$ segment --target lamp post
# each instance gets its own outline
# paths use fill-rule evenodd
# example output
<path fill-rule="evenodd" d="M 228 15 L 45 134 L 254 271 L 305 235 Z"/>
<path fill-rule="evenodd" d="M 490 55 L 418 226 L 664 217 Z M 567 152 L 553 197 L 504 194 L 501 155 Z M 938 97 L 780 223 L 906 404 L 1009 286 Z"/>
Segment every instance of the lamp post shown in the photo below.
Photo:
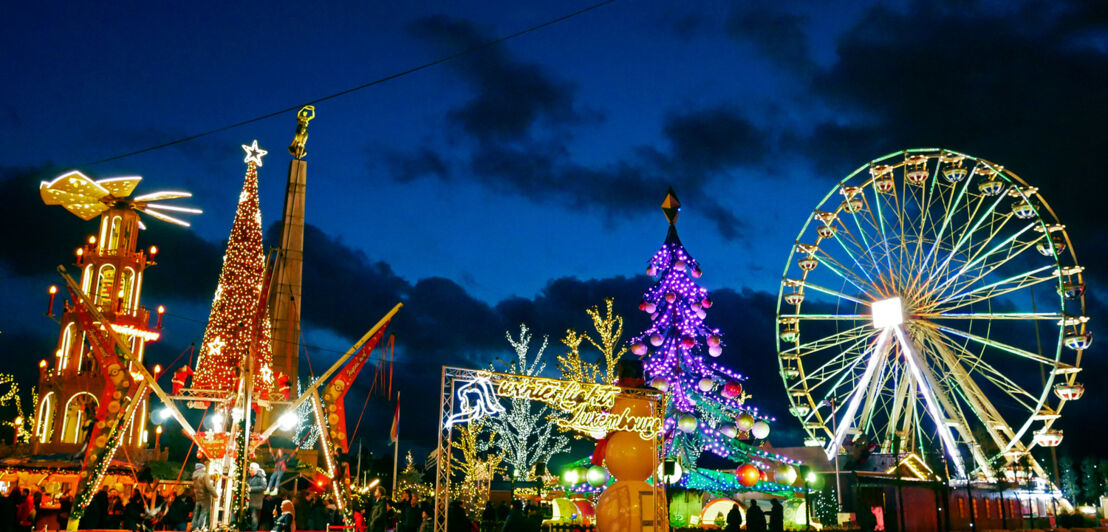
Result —
<path fill-rule="evenodd" d="M 155 431 L 155 449 L 156 453 L 160 453 L 160 437 L 163 431 L 163 427 L 161 425 L 157 425 Z"/>

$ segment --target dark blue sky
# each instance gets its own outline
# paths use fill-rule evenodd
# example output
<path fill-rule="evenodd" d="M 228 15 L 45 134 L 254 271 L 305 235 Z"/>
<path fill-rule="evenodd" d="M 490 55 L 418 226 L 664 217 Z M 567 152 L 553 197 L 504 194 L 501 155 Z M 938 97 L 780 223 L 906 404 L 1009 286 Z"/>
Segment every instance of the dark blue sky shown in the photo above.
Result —
<path fill-rule="evenodd" d="M 751 376 L 755 400 L 780 416 L 783 433 L 798 429 L 787 414 L 773 349 L 773 304 L 787 251 L 815 204 L 848 172 L 874 158 L 907 147 L 947 147 L 1001 163 L 1040 187 L 1074 237 L 1079 259 L 1090 267 L 1093 308 L 1106 257 L 1098 193 L 1103 190 L 1108 59 L 1108 14 L 1097 2 L 1014 2 L 688 3 L 619 1 L 471 55 L 320 104 L 308 144 L 308 254 L 304 338 L 316 360 L 332 358 L 399 298 L 409 303 L 397 325 L 403 388 L 432 385 L 415 364 L 488 360 L 491 352 L 508 352 L 502 331 L 524 319 L 555 342 L 565 328 L 585 326 L 584 308 L 614 294 L 628 318 L 628 336 L 644 325 L 632 310 L 648 281 L 638 275 L 665 235 L 658 203 L 672 184 L 685 204 L 679 225 L 683 240 L 707 272 L 702 280 L 721 302 L 708 319 L 731 336 L 725 362 Z M 0 370 L 33 374 L 33 362 L 50 351 L 57 327 L 39 314 L 52 265 L 65 261 L 92 226 L 38 201 L 37 182 L 74 167 L 96 177 L 139 173 L 143 190 L 183 188 L 196 193 L 190 204 L 204 209 L 190 232 L 153 226 L 144 241 L 162 247 L 162 264 L 148 274 L 145 303 L 170 306 L 165 338 L 150 356 L 170 361 L 202 331 L 244 169 L 240 145 L 256 138 L 270 152 L 260 173 L 264 224 L 279 218 L 293 112 L 148 153 L 100 164 L 85 164 L 282 109 L 389 75 L 585 7 L 589 3 L 423 2 L 326 6 L 279 2 L 233 7 L 211 3 L 174 9 L 141 3 L 18 5 L 1 36 L 0 124 L 8 134 L 0 186 L 12 217 L 4 230 Z M 412 430 L 430 438 L 432 420 L 412 415 Z"/>

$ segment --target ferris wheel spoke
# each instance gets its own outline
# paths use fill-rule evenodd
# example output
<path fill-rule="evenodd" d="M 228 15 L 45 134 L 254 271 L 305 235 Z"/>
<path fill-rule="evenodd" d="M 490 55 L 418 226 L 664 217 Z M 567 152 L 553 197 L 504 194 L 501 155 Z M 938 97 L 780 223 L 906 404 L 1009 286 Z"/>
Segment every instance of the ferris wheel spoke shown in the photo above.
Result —
<path fill-rule="evenodd" d="M 834 234 L 833 239 L 851 260 L 858 271 L 864 275 L 865 279 L 855 276 L 856 279 L 864 284 L 869 284 L 875 286 L 878 284 L 870 274 L 878 275 L 876 267 L 872 268 L 861 261 L 857 255 L 865 255 L 870 253 L 857 239 L 849 230 L 843 222 L 836 217 L 842 230 L 836 230 Z M 846 272 L 851 270 L 837 261 L 827 250 L 820 248 L 819 253 L 834 261 Z M 851 249 L 840 235 L 844 232 L 854 243 L 855 247 L 855 251 L 851 251 Z"/>
<path fill-rule="evenodd" d="M 889 235 L 886 231 L 886 220 L 885 216 L 886 208 L 893 203 L 889 198 L 884 196 L 892 196 L 895 200 L 895 194 L 884 194 L 876 189 L 876 180 L 871 178 L 870 183 L 870 187 L 873 191 L 875 199 L 874 202 L 878 209 L 871 209 L 871 218 L 873 211 L 876 211 L 876 216 L 881 235 L 880 238 L 885 250 L 885 257 L 889 272 L 890 282 L 893 283 L 893 290 L 899 289 L 900 284 L 900 280 L 897 274 L 900 272 L 899 266 L 902 262 L 903 246 L 895 246 L 900 255 L 897 259 L 897 266 L 894 267 L 893 262 L 892 251 L 889 245 L 890 240 Z M 893 208 L 890 210 L 895 213 L 897 209 Z M 862 187 L 863 191 L 867 187 Z M 883 202 L 885 207 L 881 206 Z"/>
<path fill-rule="evenodd" d="M 938 175 L 943 162 L 936 164 L 931 177 L 931 198 L 938 197 L 942 203 L 943 220 L 936 233 L 929 249 L 923 259 L 917 272 L 924 273 L 935 253 L 935 249 L 943 242 L 943 235 L 946 231 L 947 226 L 951 225 L 951 220 L 956 212 L 954 207 L 962 197 L 970 180 L 965 180 L 957 197 L 951 202 L 945 201 L 946 197 L 939 191 L 935 190 L 944 186 L 938 183 Z M 926 209 L 927 213 L 932 213 L 932 202 L 927 202 Z M 947 187 L 953 196 L 956 187 Z M 921 228 L 920 237 L 924 236 Z"/>
<path fill-rule="evenodd" d="M 910 387 L 912 380 L 905 375 L 902 371 L 896 384 L 893 401 L 893 407 L 888 419 L 885 429 L 885 437 L 882 443 L 881 452 L 887 454 L 891 452 L 894 439 L 898 438 L 902 441 L 906 435 L 897 430 L 897 424 L 902 423 L 901 416 L 903 415 L 905 407 L 911 401 L 909 393 Z M 912 398 L 916 394 L 911 394 Z"/>
<path fill-rule="evenodd" d="M 803 388 L 790 387 L 789 392 L 804 390 L 809 396 L 828 382 L 834 381 L 833 385 L 825 396 L 825 400 L 837 389 L 842 385 L 845 379 L 864 357 L 864 347 L 868 345 L 867 338 L 862 337 L 811 372 L 805 374 L 805 378 L 802 383 L 797 382 Z"/>
<path fill-rule="evenodd" d="M 960 308 L 997 297 L 1045 282 L 1054 280 L 1058 277 L 1054 272 L 1054 264 L 1049 264 L 1036 269 L 1015 275 L 1002 280 L 978 287 L 967 292 L 955 293 L 949 295 L 940 300 L 920 306 L 920 311 L 937 312 L 944 312 Z"/>
<path fill-rule="evenodd" d="M 998 449 L 1007 449 L 1014 440 L 1018 440 L 1017 434 L 997 410 L 960 362 L 961 357 L 969 353 L 961 351 L 957 353 L 949 349 L 950 345 L 942 340 L 935 341 L 933 337 L 932 345 L 938 350 L 952 374 L 950 381 L 960 391 L 960 395 L 974 413 L 983 428 Z M 976 438 L 971 426 L 965 425 L 959 429 L 964 439 L 971 444 L 971 452 L 978 464 L 978 468 L 991 481 L 993 476 L 992 471 L 987 467 L 992 457 L 985 456 L 984 450 Z M 1017 401 L 1032 413 L 1038 410 L 1012 395 Z M 1008 382 L 1022 391 L 1015 383 Z"/>
<path fill-rule="evenodd" d="M 992 265 L 983 265 L 982 269 L 978 271 L 977 275 L 967 281 L 955 286 L 955 292 L 960 288 L 969 286 L 991 273 L 1004 263 L 1019 255 L 1024 251 L 1034 246 L 1041 237 L 1018 246 L 1010 246 L 1024 233 L 1036 226 L 1032 222 L 1019 231 L 1005 239 L 982 254 L 980 253 L 970 258 L 958 271 L 951 275 L 928 291 L 924 296 L 933 297 L 946 293 L 943 289 L 949 286 L 963 275 L 967 273 L 969 269 L 981 264 L 996 253 L 1005 249 L 1009 250 L 1008 254 Z"/>
<path fill-rule="evenodd" d="M 799 282 L 806 288 L 810 288 L 819 292 L 836 297 L 862 305 L 869 306 L 870 302 L 851 296 L 845 294 L 804 280 Z"/>
<path fill-rule="evenodd" d="M 980 252 L 984 250 L 987 244 L 995 239 L 1001 232 L 1006 225 L 1007 221 L 1013 218 L 1012 214 L 1002 215 L 1000 224 L 993 224 L 990 228 L 990 232 L 986 238 L 981 239 L 981 244 L 967 253 L 968 257 L 962 257 L 959 265 L 955 265 L 955 267 L 971 267 L 975 265 L 971 262 L 980 257 Z M 955 255 L 953 252 L 949 255 L 951 260 L 945 263 L 942 268 L 939 268 L 929 274 L 930 278 L 941 278 L 948 275 L 948 281 L 958 276 L 961 272 L 951 275 L 949 273 Z M 1026 248 L 1018 250 L 1021 252 Z M 1035 243 L 1038 239 L 1031 242 Z M 1000 247 L 997 251 L 1004 248 Z M 985 257 L 990 256 L 987 253 Z"/>
<path fill-rule="evenodd" d="M 1011 214 L 1006 215 L 1001 217 L 1001 222 L 999 226 L 992 228 L 995 224 L 995 218 L 993 215 L 997 207 L 1005 197 L 1004 195 L 998 195 L 997 199 L 991 204 L 985 212 L 978 216 L 976 210 L 970 215 L 964 227 L 971 226 L 960 235 L 950 251 L 940 265 L 935 269 L 934 273 L 939 273 L 945 271 L 960 249 L 981 226 L 987 220 L 992 220 L 990 226 L 993 230 L 989 232 L 994 234 L 1008 222 L 1012 218 Z M 972 180 L 966 179 L 965 181 L 967 185 Z M 978 208 L 981 202 L 979 200 Z"/>
<path fill-rule="evenodd" d="M 806 343 L 800 343 L 794 346 L 781 350 L 781 355 L 792 355 L 801 357 L 827 349 L 838 346 L 844 343 L 849 342 L 861 336 L 867 336 L 872 334 L 872 327 L 868 324 L 863 324 L 828 336 L 819 338 Z"/>
<path fill-rule="evenodd" d="M 847 409 L 837 424 L 832 441 L 826 451 L 829 459 L 833 459 L 838 453 L 845 435 L 852 427 L 857 410 L 881 359 L 887 356 L 887 351 L 892 335 L 889 330 L 885 328 L 874 343 L 874 349 L 868 355 L 860 358 L 866 360 L 866 368 L 862 376 L 857 382 L 847 404 Z M 832 412 L 833 417 L 837 412 Z"/>
<path fill-rule="evenodd" d="M 942 319 L 952 319 L 967 320 L 982 319 L 1005 320 L 1038 320 L 1057 321 L 1063 318 L 1060 313 L 1046 312 L 1016 312 L 1006 313 L 1000 312 L 962 313 L 945 312 L 941 313 L 923 313 L 918 316 L 929 320 Z"/>
<path fill-rule="evenodd" d="M 966 349 L 960 344 L 938 330 L 921 328 L 922 332 L 927 335 L 938 351 L 944 355 L 943 363 L 953 368 L 958 368 L 952 374 L 959 370 L 969 373 L 977 373 L 1026 409 L 1029 415 L 1039 412 L 1036 404 L 1039 398 L 1034 396 L 991 365 L 984 361 L 980 355 Z M 1014 436 L 1013 432 L 1009 429 L 1008 437 Z"/>
<path fill-rule="evenodd" d="M 872 379 L 863 404 L 861 414 L 859 417 L 859 428 L 862 433 L 867 433 L 872 421 L 872 417 L 878 405 L 880 391 L 883 389 L 888 376 L 885 369 L 888 367 L 889 351 L 887 348 L 884 352 L 879 352 L 875 351 L 875 355 L 878 356 L 878 366 Z"/>
<path fill-rule="evenodd" d="M 863 294 L 872 299 L 872 294 L 863 285 L 867 285 L 867 281 L 851 273 L 849 269 L 844 266 L 831 256 L 820 250 L 819 254 L 815 254 L 815 258 L 828 269 L 856 288 Z M 874 288 L 874 284 L 868 284 L 872 290 Z M 872 283 L 871 279 L 868 283 Z"/>
<path fill-rule="evenodd" d="M 954 328 L 931 322 L 920 322 L 922 324 L 955 336 L 974 341 L 979 344 L 1003 351 L 1016 356 L 1037 362 L 1044 365 L 1053 367 L 1056 363 L 1055 360 L 988 338 Z"/>
<path fill-rule="evenodd" d="M 1004 256 L 997 256 L 995 262 L 985 262 L 980 264 L 980 268 L 957 283 L 947 284 L 956 277 L 949 278 L 944 287 L 938 287 L 928 294 L 931 298 L 945 298 L 953 294 L 959 293 L 969 289 L 996 272 L 1003 266 L 1021 255 L 1036 244 L 1039 238 L 1009 249 L 1008 254 Z M 1047 264 L 1047 268 L 1053 270 L 1056 264 Z M 1034 272 L 1041 272 L 1042 268 L 1037 268 Z M 1018 277 L 1028 275 L 1024 273 L 1016 275 Z M 1054 277 L 1053 273 L 1047 278 Z"/>
<path fill-rule="evenodd" d="M 876 276 L 883 282 L 879 283 L 887 289 L 887 285 L 881 275 L 881 267 L 873 253 L 874 245 L 867 236 L 867 231 L 863 228 L 858 215 L 857 209 L 850 211 L 852 219 L 860 237 L 865 250 L 864 255 L 869 258 Z M 860 210 L 869 214 L 869 220 L 875 228 L 879 227 L 873 217 L 872 208 L 864 192 L 857 193 L 861 196 L 865 208 Z M 887 242 L 881 239 L 886 246 L 887 246 Z M 874 281 L 874 285 L 879 284 Z M 863 220 L 867 218 L 863 216 Z M 886 255 L 888 251 L 886 247 Z"/>
<path fill-rule="evenodd" d="M 937 395 L 934 390 L 939 389 L 939 384 L 934 378 L 929 368 L 922 359 L 916 346 L 909 338 L 902 326 L 896 326 L 891 328 L 895 335 L 911 373 L 924 400 L 927 411 L 935 425 L 937 431 L 958 471 L 959 477 L 965 477 L 966 473 L 963 461 L 955 439 L 947 421 L 947 415 L 960 415 L 946 397 Z M 962 426 L 967 426 L 965 420 L 961 419 Z"/>
<path fill-rule="evenodd" d="M 782 314 L 781 318 L 794 318 L 800 320 L 854 321 L 872 321 L 872 315 L 852 314 L 802 314 Z"/>
<path fill-rule="evenodd" d="M 922 264 L 921 272 L 926 270 L 928 265 L 942 241 L 947 228 L 951 225 L 954 215 L 959 211 L 955 208 L 960 202 L 966 191 L 971 180 L 967 178 L 962 181 L 961 187 L 950 187 L 953 194 L 955 188 L 960 188 L 957 197 L 950 203 L 945 205 L 942 223 L 929 251 Z M 941 164 L 936 166 L 935 172 L 937 177 Z M 937 178 L 933 179 L 937 182 Z"/>

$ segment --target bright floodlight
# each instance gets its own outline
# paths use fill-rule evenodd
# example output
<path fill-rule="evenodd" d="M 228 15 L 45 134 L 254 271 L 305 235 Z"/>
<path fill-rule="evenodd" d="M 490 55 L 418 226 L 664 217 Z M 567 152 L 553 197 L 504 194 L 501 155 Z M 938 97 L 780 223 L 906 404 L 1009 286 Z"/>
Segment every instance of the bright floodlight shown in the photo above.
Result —
<path fill-rule="evenodd" d="M 903 314 L 900 297 L 895 297 L 889 299 L 873 302 L 871 307 L 872 311 L 873 326 L 878 329 L 882 329 L 896 326 L 903 323 Z"/>
<path fill-rule="evenodd" d="M 279 425 L 282 430 L 289 431 L 293 430 L 296 426 L 298 419 L 295 413 L 291 412 L 287 412 L 280 416 L 278 420 Z"/>
<path fill-rule="evenodd" d="M 159 419 L 159 422 L 163 422 L 169 419 L 172 415 L 172 413 L 168 407 L 163 407 L 158 410 L 156 414 Z"/>
<path fill-rule="evenodd" d="M 209 421 L 210 425 L 214 431 L 219 432 L 223 430 L 224 421 L 225 421 L 223 414 L 217 412 L 211 417 Z"/>

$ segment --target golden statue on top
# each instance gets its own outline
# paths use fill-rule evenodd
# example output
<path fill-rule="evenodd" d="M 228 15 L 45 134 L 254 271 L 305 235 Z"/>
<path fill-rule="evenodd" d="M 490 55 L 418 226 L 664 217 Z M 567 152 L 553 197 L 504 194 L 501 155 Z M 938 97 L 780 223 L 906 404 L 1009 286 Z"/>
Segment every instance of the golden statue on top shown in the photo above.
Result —
<path fill-rule="evenodd" d="M 308 124 L 315 116 L 315 110 L 313 105 L 305 105 L 297 114 L 297 126 L 294 138 L 288 149 L 290 153 L 297 159 L 302 159 L 306 154 L 305 147 L 308 136 Z"/>

